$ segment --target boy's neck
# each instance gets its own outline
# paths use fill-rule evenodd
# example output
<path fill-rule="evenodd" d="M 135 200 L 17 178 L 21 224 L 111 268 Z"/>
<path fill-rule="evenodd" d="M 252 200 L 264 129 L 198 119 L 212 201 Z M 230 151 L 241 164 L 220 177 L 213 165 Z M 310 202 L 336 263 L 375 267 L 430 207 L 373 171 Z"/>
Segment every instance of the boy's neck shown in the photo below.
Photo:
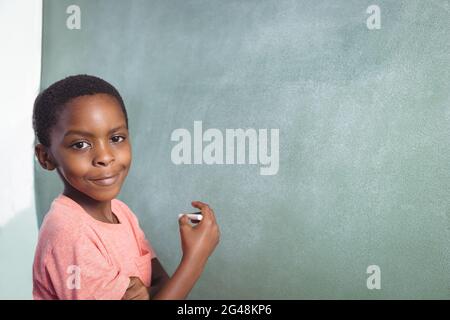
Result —
<path fill-rule="evenodd" d="M 65 188 L 63 194 L 79 204 L 85 211 L 95 219 L 103 222 L 110 223 L 118 223 L 118 222 L 113 213 L 111 207 L 111 200 L 105 201 L 98 201 L 72 188 Z"/>

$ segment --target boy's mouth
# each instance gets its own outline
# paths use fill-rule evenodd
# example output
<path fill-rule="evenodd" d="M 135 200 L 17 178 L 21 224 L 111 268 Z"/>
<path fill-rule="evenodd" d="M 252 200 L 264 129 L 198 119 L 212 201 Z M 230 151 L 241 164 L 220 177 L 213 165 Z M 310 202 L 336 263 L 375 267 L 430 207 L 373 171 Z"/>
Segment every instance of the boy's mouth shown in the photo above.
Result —
<path fill-rule="evenodd" d="M 95 184 L 101 186 L 109 186 L 114 184 L 117 182 L 120 175 L 120 173 L 118 173 L 114 175 L 106 175 L 93 179 L 89 179 Z"/>

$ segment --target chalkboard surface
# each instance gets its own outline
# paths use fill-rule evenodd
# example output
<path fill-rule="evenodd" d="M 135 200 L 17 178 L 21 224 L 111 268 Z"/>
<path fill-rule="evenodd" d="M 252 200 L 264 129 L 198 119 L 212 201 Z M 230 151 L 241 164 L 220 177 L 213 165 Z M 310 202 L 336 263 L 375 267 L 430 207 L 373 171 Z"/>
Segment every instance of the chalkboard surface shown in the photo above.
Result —
<path fill-rule="evenodd" d="M 142 227 L 168 272 L 174 272 L 181 256 L 177 217 L 180 212 L 194 212 L 189 201 L 200 200 L 208 203 L 214 208 L 221 230 L 221 241 L 189 298 L 207 299 L 402 298 L 450 298 L 450 169 L 450 53 L 449 1 L 376 1 L 377 10 L 369 9 L 374 1 L 185 1 L 44 1 L 42 89 L 68 75 L 84 73 L 100 76 L 117 87 L 124 99 L 129 115 L 134 162 L 119 198 L 127 203 L 139 218 Z M 40 222 L 63 185 L 55 172 L 46 172 L 36 164 L 36 196 Z M 214 145 L 224 161 L 209 164 L 193 157 L 205 155 L 208 141 L 201 136 L 208 131 L 224 143 Z M 176 138 L 177 133 L 190 134 L 191 163 L 176 164 Z M 242 150 L 226 146 L 226 132 L 239 129 L 254 134 Z M 80 29 L 68 27 L 72 11 L 66 11 L 71 4 L 80 8 Z M 278 164 L 273 157 L 271 174 L 262 174 L 264 156 L 270 155 L 279 152 Z M 376 265 L 379 288 L 370 288 L 372 270 Z M 241 157 L 241 163 L 226 163 L 233 151 Z M 378 14 L 378 26 L 373 27 L 373 14 Z M 203 130 L 194 134 L 195 126 L 200 124 Z M 270 135 L 278 132 L 278 143 Z"/>

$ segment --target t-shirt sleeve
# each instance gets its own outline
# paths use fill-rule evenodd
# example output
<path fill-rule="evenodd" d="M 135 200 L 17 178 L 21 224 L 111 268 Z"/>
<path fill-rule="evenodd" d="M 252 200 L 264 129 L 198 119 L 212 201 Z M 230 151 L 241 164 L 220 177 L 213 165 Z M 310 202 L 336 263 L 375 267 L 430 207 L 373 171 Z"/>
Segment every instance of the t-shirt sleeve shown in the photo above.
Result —
<path fill-rule="evenodd" d="M 157 257 L 156 253 L 154 249 L 146 237 L 144 232 L 143 231 L 140 227 L 138 219 L 136 216 L 128 206 L 123 202 L 119 200 L 117 200 L 121 208 L 122 208 L 129 218 L 136 235 L 138 243 L 139 243 L 141 250 L 141 255 L 146 255 L 150 254 L 150 255 L 152 259 Z"/>
<path fill-rule="evenodd" d="M 45 269 L 57 298 L 65 300 L 83 300 L 87 299 L 94 300 L 118 300 L 122 298 L 128 288 L 129 282 L 129 277 L 116 268 L 100 250 L 96 243 L 86 235 L 82 233 L 75 238 L 71 237 L 60 239 L 49 251 L 45 259 Z"/>
<path fill-rule="evenodd" d="M 150 287 L 151 285 L 152 265 L 151 260 L 157 257 L 154 249 L 146 237 L 142 229 L 140 228 L 138 219 L 132 211 L 126 204 L 119 200 L 117 202 L 123 211 L 126 215 L 130 223 L 140 250 L 140 256 L 135 258 L 135 262 L 137 269 L 137 274 L 141 279 L 145 285 L 145 286 Z"/>
<path fill-rule="evenodd" d="M 152 247 L 145 237 L 144 232 L 138 227 L 138 233 L 137 237 L 141 248 L 141 256 L 135 259 L 135 262 L 140 275 L 141 279 L 145 285 L 145 286 L 150 287 L 151 285 L 151 275 L 152 271 L 151 260 L 157 257 Z"/>
<path fill-rule="evenodd" d="M 143 255 L 150 254 L 151 259 L 156 258 L 156 253 L 155 251 L 146 237 L 145 234 L 142 229 L 138 226 L 138 235 L 139 241 L 141 248 L 141 254 Z"/>

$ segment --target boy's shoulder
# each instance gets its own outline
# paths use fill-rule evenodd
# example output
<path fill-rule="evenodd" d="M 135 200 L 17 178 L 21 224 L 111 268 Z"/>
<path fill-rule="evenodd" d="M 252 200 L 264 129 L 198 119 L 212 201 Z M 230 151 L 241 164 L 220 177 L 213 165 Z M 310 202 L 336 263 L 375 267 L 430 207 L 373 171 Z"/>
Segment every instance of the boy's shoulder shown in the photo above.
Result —
<path fill-rule="evenodd" d="M 61 201 L 61 197 L 57 197 L 52 203 L 49 211 L 45 216 L 40 229 L 40 234 L 45 237 L 46 240 L 52 242 L 57 243 L 75 240 L 79 238 L 82 232 L 86 232 L 88 229 L 85 220 L 80 217 L 80 214 L 84 214 L 79 209 L 73 206 L 69 205 L 63 201 Z"/>
<path fill-rule="evenodd" d="M 129 221 L 130 219 L 133 223 L 137 223 L 138 220 L 136 215 L 134 213 L 128 206 L 126 203 L 116 198 L 112 200 L 112 206 L 113 210 L 115 209 L 119 209 L 122 214 L 126 216 Z"/>
<path fill-rule="evenodd" d="M 45 216 L 40 229 L 40 233 L 41 237 L 45 238 L 47 242 L 55 243 L 79 241 L 81 237 L 97 238 L 96 233 L 94 229 L 98 229 L 93 221 L 91 217 L 86 217 L 87 213 L 79 205 L 69 198 L 60 194 L 58 197 L 54 199 L 48 212 Z M 139 225 L 137 217 L 129 207 L 122 201 L 118 199 L 112 199 L 112 208 L 115 213 L 120 212 L 119 215 L 126 218 L 128 222 L 134 226 Z"/>

